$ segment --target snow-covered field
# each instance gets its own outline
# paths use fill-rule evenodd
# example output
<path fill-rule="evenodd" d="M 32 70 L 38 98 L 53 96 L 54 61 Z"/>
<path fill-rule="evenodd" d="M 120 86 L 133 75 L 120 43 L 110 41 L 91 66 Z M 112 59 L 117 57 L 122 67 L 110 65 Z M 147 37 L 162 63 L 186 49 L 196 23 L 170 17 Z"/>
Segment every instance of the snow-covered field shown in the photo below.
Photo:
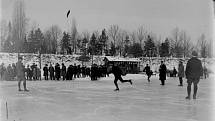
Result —
<path fill-rule="evenodd" d="M 122 83 L 119 82 L 120 92 L 114 92 L 113 75 L 106 78 L 102 78 L 97 81 L 92 81 L 88 78 L 81 78 L 70 81 L 28 81 L 27 86 L 30 92 L 17 92 L 17 82 L 13 81 L 0 81 L 0 94 L 1 106 L 0 121 L 214 121 L 212 118 L 212 113 L 215 109 L 213 104 L 215 101 L 212 97 L 213 88 L 212 83 L 214 80 L 211 75 L 210 78 L 201 80 L 199 84 L 199 90 L 196 100 L 185 100 L 186 92 L 186 80 L 184 80 L 184 87 L 178 87 L 178 78 L 167 78 L 166 84 L 165 86 L 161 86 L 157 76 L 152 76 L 151 83 L 148 83 L 145 75 L 139 74 L 128 74 L 122 78 L 129 79 L 133 79 L 134 84 Z M 8 120 L 7 120 L 6 105 L 6 101 L 8 105 Z"/>

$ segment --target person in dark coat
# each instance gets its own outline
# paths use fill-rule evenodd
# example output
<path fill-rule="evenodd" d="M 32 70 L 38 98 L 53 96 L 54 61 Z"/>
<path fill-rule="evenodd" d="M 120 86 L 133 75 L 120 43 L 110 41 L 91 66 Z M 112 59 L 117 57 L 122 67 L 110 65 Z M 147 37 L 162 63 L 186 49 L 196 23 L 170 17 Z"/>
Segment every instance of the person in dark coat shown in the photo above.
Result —
<path fill-rule="evenodd" d="M 177 71 L 174 66 L 173 70 L 172 75 L 173 73 L 173 77 L 176 77 L 177 73 Z"/>
<path fill-rule="evenodd" d="M 118 65 L 116 64 L 115 64 L 111 67 L 109 68 L 112 68 L 107 70 L 111 70 L 107 73 L 113 73 L 115 78 L 114 81 L 114 85 L 115 83 L 116 89 L 113 91 L 119 91 L 119 89 L 117 81 L 120 80 L 122 83 L 127 82 L 129 82 L 132 86 L 132 82 L 131 79 L 127 80 L 123 80 L 121 76 L 122 75 L 122 71 Z"/>
<path fill-rule="evenodd" d="M 27 80 L 30 80 L 30 73 L 31 69 L 30 71 L 30 66 L 28 65 L 27 64 L 26 73 Z"/>
<path fill-rule="evenodd" d="M 70 64 L 67 70 L 67 80 L 72 80 L 73 76 L 73 71 L 72 73 L 73 69 L 73 66 L 71 65 Z"/>
<path fill-rule="evenodd" d="M 18 91 L 22 91 L 21 88 L 21 83 L 23 80 L 24 91 L 30 91 L 28 90 L 27 90 L 26 83 L 25 72 L 25 68 L 22 62 L 22 57 L 18 57 L 18 62 L 16 63 L 16 67 L 17 71 L 16 69 L 17 74 L 16 77 L 17 75 L 18 85 Z"/>
<path fill-rule="evenodd" d="M 43 75 L 45 78 L 45 80 L 48 80 L 48 65 L 46 63 L 45 66 L 43 69 Z"/>
<path fill-rule="evenodd" d="M 148 77 L 148 82 L 150 82 L 150 78 L 152 74 L 151 69 L 150 71 L 150 67 L 147 63 L 146 66 L 143 71 L 144 72 L 146 72 L 146 74 Z"/>
<path fill-rule="evenodd" d="M 96 64 L 94 64 L 92 65 L 90 71 L 91 69 L 91 80 L 94 81 L 92 80 L 97 80 L 97 78 L 98 68 Z"/>
<path fill-rule="evenodd" d="M 196 51 L 193 51 L 192 54 L 193 57 L 192 58 L 188 60 L 186 67 L 185 73 L 187 80 L 188 85 L 187 88 L 187 95 L 186 99 L 190 99 L 191 89 L 191 88 L 192 82 L 194 86 L 193 99 L 196 99 L 197 89 L 198 91 L 198 86 L 197 86 L 199 82 L 201 76 L 203 76 L 203 69 L 201 61 L 197 58 L 198 54 Z"/>
<path fill-rule="evenodd" d="M 166 76 L 166 72 L 167 70 L 166 66 L 162 60 L 161 63 L 159 70 L 159 80 L 161 81 L 161 85 L 165 85 Z"/>
<path fill-rule="evenodd" d="M 56 62 L 55 69 L 55 77 L 59 82 L 61 70 L 60 68 L 60 65 L 57 63 Z"/>
<path fill-rule="evenodd" d="M 77 76 L 77 70 L 78 72 L 77 67 L 75 62 L 73 68 L 73 69 L 72 73 L 73 71 L 74 78 L 78 77 Z"/>
<path fill-rule="evenodd" d="M 12 65 L 13 72 L 12 73 L 12 79 L 14 80 L 16 76 L 16 66 L 14 62 Z"/>
<path fill-rule="evenodd" d="M 54 73 L 55 71 L 53 66 L 51 65 L 53 64 L 50 64 L 49 69 L 50 76 L 50 80 L 55 80 L 55 76 Z"/>
<path fill-rule="evenodd" d="M 177 86 L 183 86 L 183 82 L 184 72 L 184 66 L 182 61 L 179 61 L 178 70 L 178 75 L 180 84 Z"/>
<path fill-rule="evenodd" d="M 61 75 L 62 75 L 64 81 L 66 77 L 66 65 L 65 67 L 64 63 L 62 63 Z"/>

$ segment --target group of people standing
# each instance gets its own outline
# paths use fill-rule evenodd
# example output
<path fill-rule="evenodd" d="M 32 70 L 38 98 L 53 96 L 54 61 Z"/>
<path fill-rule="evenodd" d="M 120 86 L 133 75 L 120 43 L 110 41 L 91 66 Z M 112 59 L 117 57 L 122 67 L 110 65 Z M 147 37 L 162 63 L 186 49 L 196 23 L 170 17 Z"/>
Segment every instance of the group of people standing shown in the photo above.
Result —
<path fill-rule="evenodd" d="M 10 63 L 6 68 L 4 63 L 3 62 L 0 66 L 0 79 L 3 80 L 14 80 L 16 75 L 16 66 L 14 62 L 12 65 Z"/>
<path fill-rule="evenodd" d="M 198 84 L 201 76 L 203 76 L 203 69 L 201 61 L 197 58 L 198 54 L 196 51 L 193 51 L 192 54 L 192 58 L 188 60 L 187 65 L 186 63 L 186 68 L 184 68 L 183 62 L 181 59 L 179 62 L 178 69 L 178 73 L 175 68 L 174 67 L 173 71 L 175 74 L 175 76 L 177 72 L 178 74 L 179 81 L 179 85 L 177 86 L 183 86 L 183 78 L 186 77 L 188 85 L 187 86 L 187 95 L 186 99 L 190 99 L 191 97 L 191 85 L 193 84 L 194 87 L 193 92 L 193 99 L 196 99 L 196 96 L 198 88 Z M 161 85 L 165 85 L 166 76 L 167 74 L 167 70 L 166 66 L 162 60 L 159 69 L 159 80 L 161 81 Z M 150 69 L 150 65 L 149 67 L 148 65 L 148 63 L 144 69 L 145 72 L 148 77 L 148 81 L 150 82 L 150 78 L 152 74 L 152 71 Z"/>
<path fill-rule="evenodd" d="M 90 69 L 90 67 L 89 67 L 73 64 L 75 65 L 70 64 L 67 68 L 63 62 L 60 67 L 60 64 L 56 63 L 55 67 L 54 65 L 53 67 L 51 63 L 49 67 L 48 68 L 48 64 L 45 64 L 45 65 L 43 69 L 43 75 L 46 81 L 47 80 L 60 80 L 62 77 L 62 80 L 72 80 L 76 78 L 85 77 L 91 77 L 91 80 L 96 80 L 101 77 L 106 77 L 107 75 L 107 70 L 106 66 L 102 65 L 93 64 Z"/>

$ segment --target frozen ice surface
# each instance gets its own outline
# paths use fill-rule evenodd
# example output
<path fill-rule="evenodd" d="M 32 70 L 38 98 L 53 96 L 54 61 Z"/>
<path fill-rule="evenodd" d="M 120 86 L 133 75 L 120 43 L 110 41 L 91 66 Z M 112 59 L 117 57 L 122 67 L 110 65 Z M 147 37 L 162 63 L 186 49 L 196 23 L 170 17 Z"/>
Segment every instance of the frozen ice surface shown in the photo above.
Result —
<path fill-rule="evenodd" d="M 30 92 L 17 92 L 17 81 L 4 81 L 0 82 L 0 91 L 1 107 L 0 120 L 2 121 L 7 120 L 6 115 L 6 101 L 8 104 L 8 121 L 83 121 L 212 121 L 212 113 L 214 109 L 212 94 L 212 84 L 213 78 L 203 79 L 200 81 L 198 94 L 196 100 L 185 100 L 186 92 L 186 82 L 184 78 L 184 87 L 178 87 L 178 78 L 167 78 L 166 84 L 165 86 L 161 86 L 157 76 L 152 76 L 151 83 L 147 82 L 145 75 L 137 74 L 129 74 L 122 78 L 133 79 L 134 84 L 132 86 L 128 83 L 119 83 L 120 91 L 114 93 L 113 74 L 106 78 L 102 78 L 97 81 L 92 81 L 88 78 L 81 78 L 70 81 L 28 81 L 27 85 Z"/>

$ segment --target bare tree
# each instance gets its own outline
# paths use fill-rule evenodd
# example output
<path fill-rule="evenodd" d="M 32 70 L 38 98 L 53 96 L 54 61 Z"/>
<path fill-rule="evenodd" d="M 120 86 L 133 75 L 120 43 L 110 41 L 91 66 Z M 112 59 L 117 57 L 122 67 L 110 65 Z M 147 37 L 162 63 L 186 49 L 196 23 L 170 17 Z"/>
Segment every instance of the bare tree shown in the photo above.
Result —
<path fill-rule="evenodd" d="M 182 45 L 183 40 L 182 42 L 180 35 L 181 35 L 181 34 L 178 28 L 175 28 L 172 32 L 172 37 L 170 37 L 170 54 L 173 56 L 179 57 L 183 50 Z"/>
<path fill-rule="evenodd" d="M 77 27 L 76 22 L 76 21 L 73 17 L 71 32 L 71 42 L 72 48 L 74 53 L 76 53 L 77 39 L 78 32 L 77 29 L 76 25 Z"/>
<path fill-rule="evenodd" d="M 208 46 L 208 43 L 204 34 L 202 34 L 198 40 L 197 45 L 197 49 L 198 47 L 201 54 L 201 57 L 205 58 L 209 56 L 207 55 L 209 55 L 207 51 L 208 49 L 207 50 Z"/>
<path fill-rule="evenodd" d="M 45 31 L 45 40 L 46 42 L 44 43 L 47 43 L 47 47 L 48 53 L 55 53 L 57 52 L 58 44 L 62 35 L 62 32 L 60 28 L 56 25 L 52 25 L 49 29 L 48 27 L 48 30 Z"/>
<path fill-rule="evenodd" d="M 24 1 L 22 0 L 16 0 L 14 5 L 14 9 L 12 19 L 12 35 L 13 39 L 15 42 L 15 48 L 16 52 L 20 52 L 22 51 L 22 47 L 23 45 L 26 32 L 27 18 L 26 20 L 25 10 Z"/>
<path fill-rule="evenodd" d="M 110 38 L 114 41 L 114 47 L 116 44 L 116 42 L 118 38 L 119 34 L 119 26 L 117 25 L 111 25 L 108 31 L 108 34 Z"/>
<path fill-rule="evenodd" d="M 130 35 L 131 42 L 133 45 L 136 41 L 136 37 L 137 39 L 136 34 L 136 32 L 131 32 Z"/>
<path fill-rule="evenodd" d="M 143 44 L 142 46 L 143 43 L 142 43 L 147 37 L 147 32 L 144 28 L 143 26 L 140 26 L 137 31 L 137 38 L 140 43 L 142 49 Z"/>
<path fill-rule="evenodd" d="M 126 38 L 127 34 L 127 31 L 123 30 L 120 30 L 119 32 L 117 44 L 117 47 L 119 51 L 119 55 L 121 56 L 122 55 L 122 51 L 124 47 L 125 42 L 124 44 L 124 42 Z"/>
<path fill-rule="evenodd" d="M 190 36 L 189 37 L 185 31 L 181 31 L 180 34 L 179 39 L 180 37 L 180 41 L 182 41 L 183 51 L 183 56 L 185 57 L 189 56 L 189 55 L 191 52 L 192 45 Z"/>
<path fill-rule="evenodd" d="M 90 37 L 90 33 L 88 31 L 84 31 L 83 33 L 82 31 L 82 38 L 85 38 L 89 43 Z"/>
<path fill-rule="evenodd" d="M 94 35 L 95 35 L 96 39 L 98 39 L 100 35 L 100 32 L 98 30 L 94 30 L 96 31 L 93 31 Z"/>
<path fill-rule="evenodd" d="M 8 32 L 9 32 L 6 20 L 1 20 L 0 31 L 1 32 L 0 35 L 1 33 L 0 40 L 0 51 L 3 51 L 5 41 L 6 41 L 9 34 Z"/>

